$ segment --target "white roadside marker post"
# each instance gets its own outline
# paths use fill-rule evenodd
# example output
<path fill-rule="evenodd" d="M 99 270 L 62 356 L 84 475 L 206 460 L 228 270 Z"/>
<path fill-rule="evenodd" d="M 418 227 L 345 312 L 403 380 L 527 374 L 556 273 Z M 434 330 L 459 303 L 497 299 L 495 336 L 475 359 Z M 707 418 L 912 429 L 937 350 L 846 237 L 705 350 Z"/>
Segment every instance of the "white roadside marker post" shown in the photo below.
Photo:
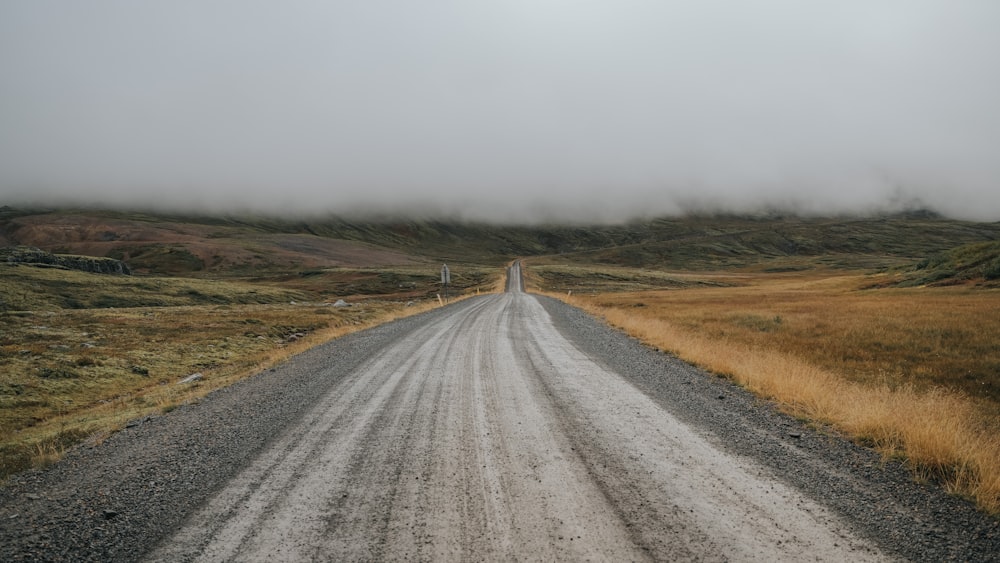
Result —
<path fill-rule="evenodd" d="M 441 270 L 441 278 L 444 289 L 445 303 L 448 299 L 448 286 L 451 280 L 449 267 L 445 263 Z"/>

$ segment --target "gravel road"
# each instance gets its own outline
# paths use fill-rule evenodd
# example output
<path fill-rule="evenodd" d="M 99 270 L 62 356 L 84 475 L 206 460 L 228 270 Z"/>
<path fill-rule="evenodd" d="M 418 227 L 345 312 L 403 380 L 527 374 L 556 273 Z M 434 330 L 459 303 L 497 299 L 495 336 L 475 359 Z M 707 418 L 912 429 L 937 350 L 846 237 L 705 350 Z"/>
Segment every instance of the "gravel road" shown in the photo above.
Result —
<path fill-rule="evenodd" d="M 663 560 L 760 561 L 1000 560 L 1000 525 L 962 501 L 910 481 L 905 470 L 843 440 L 807 429 L 732 385 L 639 344 L 559 302 L 522 293 L 516 274 L 506 294 L 479 297 L 331 342 L 170 414 L 141 421 L 96 447 L 76 449 L 51 468 L 18 476 L 0 490 L 0 560 L 298 561 L 303 560 Z"/>

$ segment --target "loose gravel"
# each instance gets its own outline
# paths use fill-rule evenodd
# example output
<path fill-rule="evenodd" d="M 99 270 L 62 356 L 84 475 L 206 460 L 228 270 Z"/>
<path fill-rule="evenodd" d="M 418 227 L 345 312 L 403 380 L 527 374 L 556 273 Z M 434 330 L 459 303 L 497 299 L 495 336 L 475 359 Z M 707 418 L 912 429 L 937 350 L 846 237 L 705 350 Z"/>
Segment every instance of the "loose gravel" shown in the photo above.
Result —
<path fill-rule="evenodd" d="M 273 368 L 162 416 L 144 418 L 95 447 L 77 447 L 52 467 L 15 476 L 0 491 L 0 561 L 136 561 L 171 533 L 290 424 L 298 420 L 333 385 L 376 352 L 444 313 L 437 310 L 352 335 L 313 349 Z M 785 482 L 841 516 L 856 533 L 901 558 L 919 561 L 1000 561 L 1000 521 L 976 511 L 969 502 L 946 495 L 937 486 L 916 484 L 901 464 L 882 461 L 876 454 L 835 436 L 805 426 L 729 382 L 706 373 L 648 347 L 553 299 L 540 298 L 558 328 L 587 354 L 623 376 L 644 393 L 724 451 L 751 459 L 783 476 Z"/>
<path fill-rule="evenodd" d="M 139 558 L 184 521 L 208 496 L 222 486 L 288 425 L 297 420 L 331 386 L 382 347 L 402 337 L 440 313 L 436 310 L 347 336 L 309 350 L 276 367 L 208 395 L 198 403 L 183 406 L 164 415 L 148 418 L 118 433 L 96 447 L 77 447 L 51 467 L 14 476 L 0 491 L 0 561 L 131 561 Z"/>
<path fill-rule="evenodd" d="M 837 513 L 854 526 L 856 532 L 892 554 L 912 561 L 1000 561 L 1000 520 L 977 511 L 969 501 L 947 495 L 938 485 L 915 483 L 911 472 L 898 461 L 885 461 L 874 451 L 857 445 L 824 429 L 815 429 L 777 410 L 774 404 L 758 398 L 728 380 L 714 376 L 596 321 L 585 313 L 551 298 L 539 297 L 558 328 L 591 357 L 608 366 L 677 417 L 702 432 L 703 436 L 727 452 L 747 457 L 774 470 L 786 482 Z"/>

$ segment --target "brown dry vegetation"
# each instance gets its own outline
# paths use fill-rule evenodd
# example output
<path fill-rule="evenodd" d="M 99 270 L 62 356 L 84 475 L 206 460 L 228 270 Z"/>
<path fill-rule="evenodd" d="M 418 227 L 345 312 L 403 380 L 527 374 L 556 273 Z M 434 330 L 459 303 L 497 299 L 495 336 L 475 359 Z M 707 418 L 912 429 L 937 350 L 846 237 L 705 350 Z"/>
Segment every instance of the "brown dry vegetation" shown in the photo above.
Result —
<path fill-rule="evenodd" d="M 976 497 L 981 506 L 1000 513 L 1000 284 L 999 225 L 965 223 L 924 216 L 847 220 L 696 217 L 609 228 L 501 229 L 489 226 L 406 221 L 355 223 L 338 220 L 307 222 L 258 218 L 158 217 L 140 213 L 65 211 L 27 213 L 0 206 L 0 245 L 28 244 L 48 250 L 126 259 L 138 276 L 130 278 L 0 264 L 0 475 L 58 458 L 62 449 L 87 436 L 98 439 L 136 417 L 167 410 L 341 333 L 421 309 L 402 305 L 411 300 L 436 305 L 441 261 L 451 263 L 455 293 L 504 288 L 496 267 L 515 256 L 554 254 L 526 263 L 529 287 L 574 294 L 573 301 L 652 344 L 735 380 L 784 406 L 789 412 L 839 429 L 894 456 L 905 456 L 920 476 L 942 480 L 955 492 Z M 335 310 L 320 304 L 342 298 L 365 306 Z M 196 371 L 206 376 L 199 383 L 178 386 L 174 381 Z M 850 269 L 892 271 L 892 276 L 859 276 Z M 947 283 L 952 287 L 893 288 Z"/>
<path fill-rule="evenodd" d="M 31 215 L 10 219 L 1 229 L 16 234 L 17 243 L 61 253 L 111 257 L 124 260 L 137 272 L 180 275 L 209 271 L 218 274 L 254 275 L 259 272 L 288 271 L 305 268 L 398 266 L 425 263 L 421 258 L 362 242 L 323 237 L 307 232 L 282 233 L 266 231 L 258 226 L 234 224 L 202 224 L 136 215 L 117 217 L 104 214 L 66 212 Z"/>
<path fill-rule="evenodd" d="M 85 439 L 98 440 L 137 417 L 170 410 L 318 344 L 350 332 L 435 307 L 435 269 L 404 267 L 394 270 L 320 270 L 289 275 L 265 283 L 234 280 L 116 276 L 0 263 L 0 477 L 57 459 L 64 449 Z M 470 294 L 492 286 L 497 273 L 465 266 L 457 269 L 452 295 Z M 177 384 L 181 378 L 199 372 L 204 378 L 192 384 Z M 330 307 L 338 297 L 346 297 L 352 307 Z"/>
<path fill-rule="evenodd" d="M 370 301 L 348 308 L 335 308 L 318 304 L 237 305 L 75 310 L 4 314 L 0 353 L 0 476 L 57 459 L 60 451 L 85 438 L 99 439 L 137 417 L 165 412 L 313 346 L 350 332 L 433 307 L 437 301 L 407 307 L 401 302 Z M 181 385 L 177 381 L 193 373 L 202 373 L 201 381 Z"/>
<path fill-rule="evenodd" d="M 887 456 L 904 457 L 919 478 L 937 480 L 954 493 L 974 498 L 985 511 L 1000 511 L 1000 291 L 962 287 L 864 290 L 879 281 L 873 277 L 839 273 L 724 275 L 724 282 L 738 286 L 573 295 L 569 299 L 562 290 L 552 294 L 582 307 L 644 341 L 719 374 L 726 375 L 757 394 L 774 400 L 789 413 L 833 428 L 875 448 Z"/>

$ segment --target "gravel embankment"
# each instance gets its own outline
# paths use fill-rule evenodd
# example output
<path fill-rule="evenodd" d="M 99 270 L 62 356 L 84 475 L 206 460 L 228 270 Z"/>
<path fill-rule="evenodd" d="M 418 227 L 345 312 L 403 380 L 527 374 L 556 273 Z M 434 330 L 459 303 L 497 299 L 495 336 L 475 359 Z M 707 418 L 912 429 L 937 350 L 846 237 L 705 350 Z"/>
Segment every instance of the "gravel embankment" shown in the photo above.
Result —
<path fill-rule="evenodd" d="M 337 381 L 375 353 L 443 313 L 437 310 L 342 338 L 299 355 L 285 363 L 168 414 L 144 420 L 92 448 L 78 447 L 53 467 L 16 476 L 0 490 L 0 560 L 128 561 L 137 559 L 180 524 L 284 429 L 302 416 Z M 968 502 L 947 496 L 936 487 L 914 484 L 906 470 L 897 463 L 883 464 L 876 454 L 843 440 L 811 430 L 735 386 L 649 348 L 552 299 L 540 298 L 560 330 L 584 351 L 623 376 L 652 399 L 726 451 L 750 458 L 784 476 L 785 482 L 841 515 L 859 534 L 902 558 L 921 561 L 1000 561 L 1000 521 L 977 512 Z"/>

